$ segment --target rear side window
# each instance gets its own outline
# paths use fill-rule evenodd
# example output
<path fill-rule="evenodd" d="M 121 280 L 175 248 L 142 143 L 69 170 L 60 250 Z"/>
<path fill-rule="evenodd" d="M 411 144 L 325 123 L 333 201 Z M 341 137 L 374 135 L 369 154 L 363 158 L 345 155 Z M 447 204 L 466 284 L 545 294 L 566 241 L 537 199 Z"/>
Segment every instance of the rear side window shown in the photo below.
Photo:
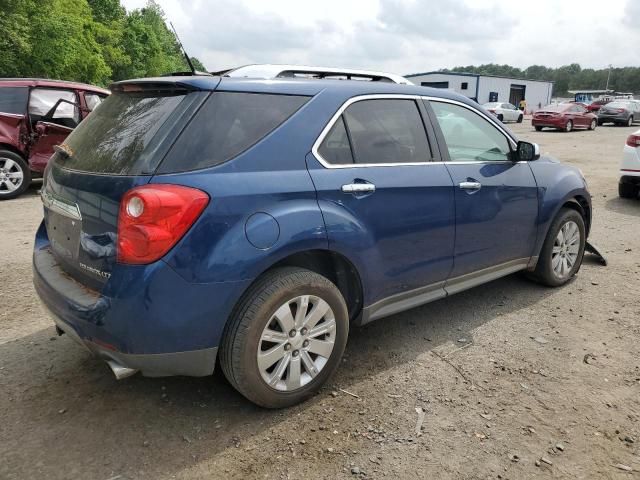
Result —
<path fill-rule="evenodd" d="M 345 110 L 344 116 L 351 139 L 356 163 L 363 164 L 383 164 L 428 162 L 431 158 L 431 152 L 422 120 L 417 106 L 414 100 L 392 99 L 376 99 L 356 102 Z"/>
<path fill-rule="evenodd" d="M 0 87 L 0 112 L 14 114 L 25 114 L 27 109 L 28 89 L 27 87 Z"/>
<path fill-rule="evenodd" d="M 325 161 L 332 164 L 352 164 L 354 163 L 350 144 L 343 118 L 341 115 L 334 124 L 322 143 L 318 151 Z"/>
<path fill-rule="evenodd" d="M 130 175 L 149 174 L 154 172 L 180 127 L 193 110 L 192 106 L 201 104 L 206 92 L 195 92 L 188 94 L 184 92 L 149 93 L 143 91 L 131 93 L 114 93 L 104 100 L 73 132 L 65 141 L 72 153 L 71 157 L 62 157 L 59 152 L 54 155 L 53 160 L 64 168 L 86 172 L 119 175 Z"/>
<path fill-rule="evenodd" d="M 285 121 L 307 102 L 310 97 L 286 95 L 227 92 L 214 92 L 192 120 L 180 136 L 169 155 L 160 167 L 160 173 L 177 172 L 200 169 L 218 165 L 237 156 L 261 140 Z"/>

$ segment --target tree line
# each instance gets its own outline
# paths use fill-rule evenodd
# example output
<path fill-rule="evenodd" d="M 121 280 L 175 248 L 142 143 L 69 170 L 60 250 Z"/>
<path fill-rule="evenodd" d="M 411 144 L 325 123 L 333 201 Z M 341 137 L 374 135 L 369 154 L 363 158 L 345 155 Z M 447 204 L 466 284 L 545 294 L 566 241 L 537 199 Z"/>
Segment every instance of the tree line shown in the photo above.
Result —
<path fill-rule="evenodd" d="M 489 64 L 477 66 L 460 66 L 449 69 L 442 69 L 443 72 L 461 72 L 488 75 L 493 75 L 524 79 L 554 81 L 554 96 L 568 96 L 568 90 L 589 89 L 605 89 L 610 72 L 609 85 L 610 89 L 620 92 L 640 93 L 640 67 L 623 67 L 599 69 L 583 68 L 576 63 L 556 68 L 551 68 L 540 65 L 533 65 L 523 69 L 507 65 Z"/>
<path fill-rule="evenodd" d="M 155 76 L 189 69 L 175 36 L 166 26 L 164 12 L 155 1 L 149 0 L 145 7 L 127 12 L 118 0 L 0 0 L 0 77 L 38 77 L 77 81 L 104 86 L 114 81 L 132 78 Z M 205 67 L 197 58 L 191 58 L 196 69 L 205 71 Z"/>

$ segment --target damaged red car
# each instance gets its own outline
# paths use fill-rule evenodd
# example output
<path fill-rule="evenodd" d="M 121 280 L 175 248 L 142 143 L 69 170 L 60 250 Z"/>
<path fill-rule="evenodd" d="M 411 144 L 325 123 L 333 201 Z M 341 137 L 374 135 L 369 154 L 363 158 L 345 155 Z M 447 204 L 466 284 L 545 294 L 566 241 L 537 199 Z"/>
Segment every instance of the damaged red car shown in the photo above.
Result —
<path fill-rule="evenodd" d="M 69 134 L 110 92 L 99 87 L 73 82 L 38 79 L 0 79 L 0 200 L 15 198 L 27 189 L 32 179 L 41 176 L 49 159 L 54 151 L 54 146 L 62 143 Z"/>

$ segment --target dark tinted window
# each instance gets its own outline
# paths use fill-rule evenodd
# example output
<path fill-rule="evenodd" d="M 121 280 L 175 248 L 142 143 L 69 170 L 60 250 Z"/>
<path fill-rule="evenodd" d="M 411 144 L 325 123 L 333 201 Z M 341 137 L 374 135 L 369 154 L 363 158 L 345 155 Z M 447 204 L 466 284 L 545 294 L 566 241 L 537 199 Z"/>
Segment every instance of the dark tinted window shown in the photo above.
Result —
<path fill-rule="evenodd" d="M 4 113 L 19 114 L 25 114 L 27 109 L 28 89 L 27 87 L 0 87 L 0 112 Z"/>
<path fill-rule="evenodd" d="M 74 154 L 68 158 L 61 158 L 59 153 L 54 154 L 54 160 L 66 168 L 88 172 L 130 175 L 152 173 L 166 151 L 167 144 L 176 134 L 176 124 L 193 110 L 189 107 L 195 103 L 199 104 L 206 93 L 176 94 L 149 94 L 142 92 L 134 93 L 115 93 L 106 98 L 74 131 L 65 141 Z"/>
<path fill-rule="evenodd" d="M 353 150 L 356 163 L 365 164 L 398 163 L 406 163 L 425 162 L 431 160 L 431 154 L 423 123 L 416 103 L 412 100 L 378 99 L 357 102 L 347 108 L 344 115 L 353 145 Z"/>
<path fill-rule="evenodd" d="M 170 154 L 160 167 L 161 173 L 193 170 L 218 165 L 238 155 L 262 139 L 281 124 L 308 101 L 310 97 L 283 95 L 226 92 L 217 92 L 212 94 L 181 135 Z"/>
<path fill-rule="evenodd" d="M 332 164 L 353 164 L 353 158 L 349 141 L 342 115 L 335 123 L 328 134 L 323 141 L 318 151 L 324 160 Z"/>

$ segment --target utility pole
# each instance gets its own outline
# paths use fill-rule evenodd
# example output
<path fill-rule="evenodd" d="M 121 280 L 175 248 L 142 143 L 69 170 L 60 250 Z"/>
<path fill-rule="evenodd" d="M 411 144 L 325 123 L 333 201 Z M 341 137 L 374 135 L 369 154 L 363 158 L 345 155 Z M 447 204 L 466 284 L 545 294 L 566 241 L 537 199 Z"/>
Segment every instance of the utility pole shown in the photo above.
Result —
<path fill-rule="evenodd" d="M 609 64 L 609 68 L 607 80 L 606 86 L 605 90 L 609 90 L 609 84 L 611 72 L 612 66 L 613 65 Z"/>

